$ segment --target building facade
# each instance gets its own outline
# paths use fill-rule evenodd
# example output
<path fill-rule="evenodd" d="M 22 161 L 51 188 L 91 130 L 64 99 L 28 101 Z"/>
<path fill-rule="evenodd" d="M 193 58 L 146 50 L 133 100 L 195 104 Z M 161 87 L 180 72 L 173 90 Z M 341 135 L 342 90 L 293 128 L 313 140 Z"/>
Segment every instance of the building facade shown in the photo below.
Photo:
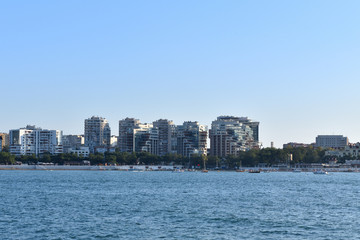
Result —
<path fill-rule="evenodd" d="M 343 148 L 349 144 L 349 142 L 348 138 L 343 136 L 344 135 L 319 135 L 316 137 L 316 141 L 315 145 L 316 147 L 329 148 L 334 148 L 338 149 L 339 148 Z"/>
<path fill-rule="evenodd" d="M 63 153 L 62 138 L 62 131 L 58 130 L 50 130 L 38 128 L 29 125 L 25 128 L 10 130 L 9 134 L 10 142 L 10 153 L 18 156 L 21 155 L 34 155 L 39 156 L 44 153 L 57 154 Z"/>
<path fill-rule="evenodd" d="M 177 140 L 177 153 L 183 156 L 190 157 L 195 154 L 198 155 L 207 155 L 207 145 L 208 131 L 207 126 L 201 125 L 197 122 L 192 122 L 188 121 L 190 122 L 185 122 L 181 125 L 177 126 L 177 132 L 176 130 Z"/>
<path fill-rule="evenodd" d="M 135 133 L 137 129 L 139 129 L 141 124 L 139 120 L 134 118 L 126 118 L 124 119 L 119 121 L 119 131 L 118 142 L 118 146 L 121 152 L 127 152 L 132 153 L 130 152 L 135 152 Z"/>
<path fill-rule="evenodd" d="M 253 148 L 258 147 L 258 142 L 254 140 L 253 131 L 251 127 L 243 122 L 242 118 L 230 116 L 220 116 L 216 120 L 212 122 L 211 128 L 209 132 L 210 142 L 210 155 L 215 156 L 221 157 L 225 157 L 229 155 L 233 155 L 237 156 L 241 151 L 245 151 Z"/>
<path fill-rule="evenodd" d="M 111 147 L 117 147 L 118 143 L 118 136 L 112 135 L 110 139 L 110 143 Z"/>
<path fill-rule="evenodd" d="M 243 124 L 250 127 L 252 131 L 253 135 L 254 142 L 260 143 L 259 142 L 259 122 L 253 121 L 247 117 L 241 117 L 237 119 L 239 120 L 238 121 Z"/>
<path fill-rule="evenodd" d="M 92 116 L 91 118 L 85 120 L 84 127 L 84 142 L 85 146 L 89 147 L 90 152 L 94 154 L 95 148 L 96 147 L 107 147 L 110 145 L 111 131 L 108 121 L 105 118 Z"/>
<path fill-rule="evenodd" d="M 82 157 L 84 158 L 89 157 L 90 152 L 89 147 L 78 147 L 76 148 L 69 148 L 67 149 L 67 153 L 76 154 L 77 156 Z"/>
<path fill-rule="evenodd" d="M 288 142 L 290 143 L 283 144 L 283 149 L 290 148 L 305 148 L 314 147 L 315 145 L 314 143 L 310 144 L 300 143 L 292 142 Z"/>
<path fill-rule="evenodd" d="M 158 131 L 158 155 L 163 156 L 170 153 L 176 153 L 176 141 L 177 143 L 176 134 L 176 127 L 173 122 L 166 119 L 160 119 L 154 122 L 153 123 L 153 127 L 157 129 Z"/>
<path fill-rule="evenodd" d="M 85 142 L 84 137 L 84 135 L 63 135 L 62 141 L 63 145 L 63 149 L 64 153 L 68 153 L 69 151 L 67 150 L 72 149 L 78 149 L 83 146 Z"/>
<path fill-rule="evenodd" d="M 0 147 L 0 149 L 4 148 L 5 146 L 9 146 L 9 134 L 5 133 L 0 133 L 1 142 Z"/>
<path fill-rule="evenodd" d="M 359 158 L 360 156 L 360 143 L 357 143 L 353 144 L 349 144 L 347 145 L 343 148 L 341 148 L 330 150 L 325 151 L 325 156 L 343 157 L 347 156 L 351 158 Z"/>

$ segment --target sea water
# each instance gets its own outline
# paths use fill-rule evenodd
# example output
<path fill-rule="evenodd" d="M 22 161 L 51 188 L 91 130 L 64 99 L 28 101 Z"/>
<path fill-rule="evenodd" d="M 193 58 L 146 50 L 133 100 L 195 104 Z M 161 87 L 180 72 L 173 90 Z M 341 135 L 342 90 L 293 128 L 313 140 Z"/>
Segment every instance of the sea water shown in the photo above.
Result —
<path fill-rule="evenodd" d="M 0 239 L 353 239 L 360 238 L 359 216 L 360 212 L 360 173 L 332 173 L 328 175 L 317 175 L 310 173 L 264 173 L 256 174 L 232 172 L 186 172 L 182 173 L 160 172 L 87 171 L 0 171 Z"/>

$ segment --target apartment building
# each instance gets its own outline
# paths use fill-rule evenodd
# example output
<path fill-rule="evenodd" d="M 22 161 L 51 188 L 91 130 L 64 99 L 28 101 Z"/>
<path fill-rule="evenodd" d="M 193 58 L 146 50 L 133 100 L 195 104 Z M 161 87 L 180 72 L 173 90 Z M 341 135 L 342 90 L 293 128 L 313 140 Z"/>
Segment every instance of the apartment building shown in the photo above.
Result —
<path fill-rule="evenodd" d="M 28 125 L 27 127 L 18 129 L 14 129 L 9 131 L 10 147 L 10 153 L 18 156 L 21 155 L 30 155 L 35 154 L 37 157 L 44 153 L 56 154 L 63 153 L 62 138 L 62 131 L 58 130 L 50 130 L 38 128 L 34 126 Z"/>
<path fill-rule="evenodd" d="M 244 123 L 242 119 L 238 117 L 230 116 L 220 116 L 216 120 L 212 122 L 211 128 L 209 132 L 210 142 L 210 154 L 214 156 L 223 157 L 230 155 L 238 155 L 241 151 L 245 151 L 258 146 L 258 142 L 254 140 L 253 131 L 249 124 Z"/>
<path fill-rule="evenodd" d="M 182 125 L 177 126 L 176 134 L 177 138 L 177 153 L 184 156 L 189 157 L 195 154 L 200 155 L 207 155 L 207 145 L 208 131 L 207 126 L 201 125 L 197 122 L 192 122 L 188 121 L 183 123 Z"/>
<path fill-rule="evenodd" d="M 89 147 L 91 153 L 94 153 L 95 149 L 95 147 L 107 147 L 110 145 L 111 131 L 108 121 L 104 118 L 95 116 L 90 117 L 92 118 L 85 119 L 84 126 L 84 142 L 85 146 Z"/>

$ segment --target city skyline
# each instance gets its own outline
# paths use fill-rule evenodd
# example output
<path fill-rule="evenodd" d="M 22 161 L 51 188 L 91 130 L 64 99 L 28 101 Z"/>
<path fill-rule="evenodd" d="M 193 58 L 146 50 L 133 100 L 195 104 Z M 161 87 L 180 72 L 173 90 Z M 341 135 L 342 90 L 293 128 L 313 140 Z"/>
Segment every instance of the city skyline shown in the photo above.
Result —
<path fill-rule="evenodd" d="M 95 115 L 83 120 L 85 121 L 83 132 L 79 133 L 66 133 L 61 129 L 58 128 L 57 131 L 61 131 L 62 135 L 73 137 L 82 136 L 86 142 L 85 137 L 88 130 L 87 123 L 90 121 L 94 121 L 95 125 L 90 128 L 95 126 L 100 127 L 100 122 L 104 122 L 103 127 L 107 128 L 105 135 L 110 139 L 105 140 L 107 146 L 113 145 L 110 138 L 116 137 L 116 141 L 122 141 L 120 136 L 126 132 L 128 128 L 136 129 L 135 133 L 138 131 L 145 131 L 154 127 L 157 122 L 167 122 L 176 128 L 180 127 L 180 129 L 184 126 L 195 123 L 202 128 L 208 134 L 207 143 L 210 147 L 211 137 L 211 128 L 217 129 L 219 124 L 228 124 L 222 120 L 229 121 L 230 125 L 231 125 L 241 123 L 245 127 L 250 127 L 251 131 L 251 136 L 256 144 L 257 143 L 260 148 L 268 147 L 263 145 L 259 138 L 260 122 L 250 118 L 226 115 L 219 116 L 208 125 L 202 124 L 195 120 L 188 121 L 184 121 L 180 124 L 175 123 L 171 120 L 165 118 L 154 120 L 150 122 L 143 122 L 139 119 L 126 117 L 126 118 L 118 120 L 118 126 L 123 128 L 123 130 L 114 131 L 106 118 L 101 116 Z M 326 134 L 324 135 L 319 135 L 315 136 L 315 140 L 311 142 L 303 142 L 295 141 L 287 142 L 277 148 L 285 148 L 285 146 L 299 147 L 300 146 L 307 147 L 311 145 L 318 148 L 321 144 L 317 146 L 318 141 L 323 137 L 325 138 L 330 137 L 330 144 L 340 141 L 344 145 L 358 144 L 359 141 L 350 142 L 348 137 L 346 136 L 335 134 Z M 0 137 L 4 134 L 8 134 L 12 131 L 17 131 L 20 129 L 34 129 L 32 128 L 47 130 L 50 128 L 43 128 L 40 126 L 33 124 L 28 124 L 22 127 L 9 129 L 8 131 L 0 132 Z M 120 149 L 120 151 L 131 152 L 135 150 L 135 146 L 130 146 L 131 150 Z M 269 147 L 276 147 L 272 142 Z M 94 144 L 99 146 L 104 144 Z M 100 133 L 96 133 L 96 135 L 101 135 Z M 337 141 L 336 138 L 342 139 Z M 121 145 L 115 144 L 119 147 Z M 75 141 L 74 139 L 69 141 Z M 325 145 L 320 147 L 326 147 Z"/>
<path fill-rule="evenodd" d="M 105 2 L 89 1 L 85 2 L 10 1 L 2 3 L 0 50 L 0 84 L 2 92 L 2 116 L 0 120 L 0 133 L 31 124 L 48 129 L 62 129 L 65 134 L 79 134 L 83 132 L 83 119 L 94 115 L 105 117 L 109 122 L 113 133 L 118 133 L 118 120 L 133 117 L 149 123 L 156 119 L 170 119 L 176 124 L 193 120 L 208 126 L 218 116 L 225 115 L 244 116 L 261 122 L 259 139 L 266 148 L 272 142 L 280 149 L 284 143 L 293 142 L 312 143 L 317 135 L 335 134 L 347 136 L 351 142 L 360 142 L 360 127 L 357 123 L 360 115 L 353 107 L 360 99 L 359 93 L 360 31 L 356 24 L 360 19 L 358 12 L 360 1 L 341 2 L 320 0 L 312 1 L 196 1 L 169 2 L 165 1 Z"/>

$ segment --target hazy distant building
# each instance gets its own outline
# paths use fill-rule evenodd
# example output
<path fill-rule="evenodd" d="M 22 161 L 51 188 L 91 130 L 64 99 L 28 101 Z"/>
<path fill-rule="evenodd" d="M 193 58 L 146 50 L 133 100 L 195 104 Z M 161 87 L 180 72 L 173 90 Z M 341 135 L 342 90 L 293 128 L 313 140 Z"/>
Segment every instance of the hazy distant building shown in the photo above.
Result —
<path fill-rule="evenodd" d="M 9 145 L 9 134 L 5 133 L 0 133 L 0 137 L 2 140 L 0 145 L 0 149 L 2 149 L 4 147 Z"/>
<path fill-rule="evenodd" d="M 333 149 L 325 151 L 325 156 L 343 157 L 348 156 L 346 157 L 352 158 L 352 157 L 356 158 L 360 157 L 360 143 L 356 143 L 354 144 L 349 144 L 347 145 L 343 148 Z"/>
<path fill-rule="evenodd" d="M 292 142 L 288 142 L 290 143 L 283 144 L 283 149 L 290 148 L 303 148 L 314 147 L 315 145 L 314 143 L 310 144 L 300 143 Z"/>
<path fill-rule="evenodd" d="M 177 153 L 186 157 L 190 157 L 195 154 L 200 155 L 207 155 L 207 144 L 208 130 L 205 125 L 201 125 L 197 122 L 192 122 L 188 121 L 190 122 L 185 122 L 181 125 L 177 126 L 177 129 L 176 133 L 177 137 Z"/>
<path fill-rule="evenodd" d="M 9 134 L 10 140 L 10 153 L 17 155 L 30 155 L 34 154 L 38 156 L 44 153 L 56 154 L 63 153 L 62 138 L 62 131 L 58 130 L 50 130 L 38 128 L 29 125 L 25 128 L 10 130 Z"/>
<path fill-rule="evenodd" d="M 344 135 L 319 135 L 316 137 L 316 141 L 315 145 L 316 147 L 329 148 L 343 148 L 349 144 L 348 138 L 343 136 Z"/>
<path fill-rule="evenodd" d="M 117 150 L 116 149 L 115 147 L 105 146 L 98 146 L 94 148 L 94 152 L 96 153 L 100 153 L 104 154 L 106 152 L 113 153 Z"/>
<path fill-rule="evenodd" d="M 62 141 L 64 153 L 68 153 L 69 151 L 67 150 L 72 149 L 78 149 L 83 146 L 85 142 L 84 135 L 63 135 Z"/>
<path fill-rule="evenodd" d="M 238 155 L 240 151 L 245 151 L 258 146 L 258 142 L 254 140 L 253 131 L 249 124 L 244 122 L 243 118 L 236 117 L 230 116 L 220 116 L 216 120 L 212 122 L 211 128 L 209 132 L 210 142 L 210 154 L 214 156 L 223 157 L 230 155 Z M 253 129 L 254 126 L 259 124 L 254 124 Z"/>
<path fill-rule="evenodd" d="M 110 143 L 111 147 L 116 147 L 118 144 L 118 137 L 114 135 L 112 135 L 110 139 Z"/>
<path fill-rule="evenodd" d="M 167 154 L 170 153 L 174 153 L 176 150 L 176 130 L 175 126 L 173 122 L 166 119 L 160 119 L 154 122 L 153 123 L 153 127 L 157 129 L 159 134 L 158 139 L 159 139 L 158 144 L 158 155 L 162 156 Z"/>
<path fill-rule="evenodd" d="M 69 148 L 67 149 L 67 153 L 77 154 L 80 157 L 84 157 L 82 158 L 89 157 L 90 152 L 89 147 L 78 147 L 76 148 Z"/>
<path fill-rule="evenodd" d="M 93 153 L 95 149 L 95 147 L 108 147 L 110 144 L 111 132 L 110 127 L 108 122 L 105 118 L 92 116 L 94 117 L 88 118 L 90 119 L 85 119 L 84 130 L 85 146 L 89 147 L 91 153 Z"/>

